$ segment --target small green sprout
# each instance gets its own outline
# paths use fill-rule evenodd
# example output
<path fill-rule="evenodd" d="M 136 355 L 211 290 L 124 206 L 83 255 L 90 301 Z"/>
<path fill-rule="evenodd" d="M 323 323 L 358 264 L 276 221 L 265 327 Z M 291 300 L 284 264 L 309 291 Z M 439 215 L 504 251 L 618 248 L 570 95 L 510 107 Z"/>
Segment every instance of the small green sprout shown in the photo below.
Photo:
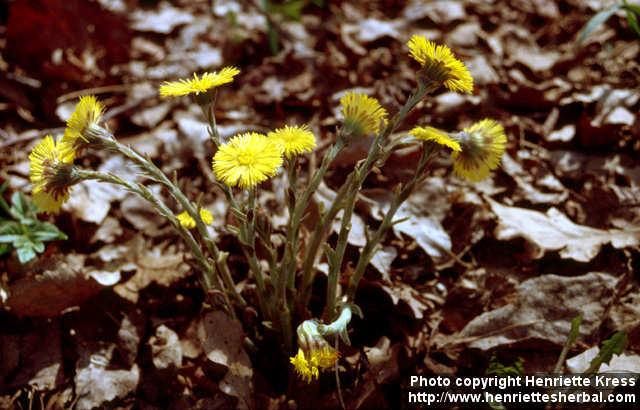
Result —
<path fill-rule="evenodd" d="M 8 184 L 4 183 L 0 188 L 0 255 L 5 254 L 15 249 L 19 261 L 24 264 L 35 258 L 37 253 L 42 253 L 45 248 L 44 242 L 49 241 L 67 239 L 67 236 L 51 223 L 40 221 L 37 216 L 39 210 L 35 204 L 21 192 L 15 192 L 11 198 L 11 207 L 2 196 Z"/>

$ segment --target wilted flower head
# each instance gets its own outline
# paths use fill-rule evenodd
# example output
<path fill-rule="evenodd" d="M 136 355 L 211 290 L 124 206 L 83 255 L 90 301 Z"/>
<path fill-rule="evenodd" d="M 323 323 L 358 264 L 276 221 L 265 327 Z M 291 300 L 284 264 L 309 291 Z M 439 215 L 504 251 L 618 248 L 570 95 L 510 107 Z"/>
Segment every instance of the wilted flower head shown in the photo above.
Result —
<path fill-rule="evenodd" d="M 213 158 L 213 170 L 217 178 L 230 187 L 237 186 L 244 188 L 251 188 L 275 175 L 283 162 L 283 146 L 281 142 L 269 139 L 265 135 L 252 132 L 235 136 L 226 143 L 221 145 Z"/>
<path fill-rule="evenodd" d="M 409 133 L 418 139 L 427 141 L 431 141 L 440 145 L 445 146 L 455 151 L 462 151 L 459 143 L 445 132 L 436 128 L 427 126 L 428 127 L 415 127 Z"/>
<path fill-rule="evenodd" d="M 201 77 L 194 73 L 193 79 L 183 79 L 178 81 L 168 82 L 164 82 L 159 89 L 161 97 L 170 97 L 204 93 L 219 86 L 232 82 L 235 75 L 239 74 L 240 70 L 235 67 L 225 67 L 219 72 L 207 73 L 203 73 Z"/>
<path fill-rule="evenodd" d="M 70 187 L 76 182 L 73 173 L 73 157 L 68 154 L 65 156 L 60 142 L 55 140 L 52 136 L 47 135 L 35 146 L 29 156 L 30 162 L 30 178 L 32 185 L 33 199 L 37 206 L 42 210 L 46 212 L 54 213 L 58 212 L 62 204 L 68 199 Z"/>
<path fill-rule="evenodd" d="M 315 137 L 307 125 L 297 126 L 287 126 L 280 128 L 268 133 L 268 139 L 280 141 L 283 145 L 284 151 L 284 155 L 288 158 L 304 153 L 311 152 L 316 146 L 316 142 Z"/>
<path fill-rule="evenodd" d="M 291 363 L 300 377 L 308 383 L 314 378 L 318 379 L 320 370 L 332 368 L 335 364 L 339 357 L 339 353 L 335 349 L 331 347 L 318 330 L 319 323 L 314 320 L 307 320 L 298 326 L 297 330 L 299 349 L 296 356 L 290 358 Z"/>
<path fill-rule="evenodd" d="M 490 171 L 498 167 L 506 145 L 506 139 L 504 128 L 497 122 L 491 119 L 484 119 L 464 129 L 453 137 L 459 142 L 461 148 L 461 152 L 453 152 L 452 157 L 454 161 L 454 171 L 460 176 L 472 181 L 480 181 L 489 175 Z"/>
<path fill-rule="evenodd" d="M 378 132 L 382 123 L 386 122 L 387 112 L 379 103 L 376 99 L 361 93 L 348 92 L 339 100 L 342 108 L 342 114 L 344 118 L 344 126 L 347 131 L 356 135 L 374 134 Z"/>
<path fill-rule="evenodd" d="M 473 92 L 473 78 L 464 64 L 456 58 L 450 49 L 445 45 L 437 45 L 433 42 L 420 35 L 413 35 L 407 44 L 410 50 L 410 56 L 422 65 L 421 71 L 426 80 L 438 82 L 442 82 L 448 90 L 469 93 Z"/>
<path fill-rule="evenodd" d="M 67 121 L 67 126 L 61 142 L 61 146 L 64 156 L 69 156 L 73 158 L 82 148 L 91 143 L 92 138 L 87 131 L 97 126 L 101 119 L 104 109 L 103 105 L 92 95 L 81 97 L 72 114 Z"/>
<path fill-rule="evenodd" d="M 185 211 L 184 211 L 177 215 L 177 218 L 180 224 L 187 229 L 191 229 L 195 228 L 196 224 L 195 220 Z M 213 221 L 213 216 L 209 210 L 203 208 L 199 210 L 200 216 L 205 225 L 210 225 Z"/>

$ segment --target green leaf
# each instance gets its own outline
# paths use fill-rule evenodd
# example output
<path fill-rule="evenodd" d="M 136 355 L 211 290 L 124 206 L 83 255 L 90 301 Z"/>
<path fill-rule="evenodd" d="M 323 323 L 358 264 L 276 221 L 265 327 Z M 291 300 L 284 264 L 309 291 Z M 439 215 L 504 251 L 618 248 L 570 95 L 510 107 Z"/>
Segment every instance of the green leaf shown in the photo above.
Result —
<path fill-rule="evenodd" d="M 487 375 L 495 375 L 500 377 L 515 376 L 519 376 L 524 374 L 524 369 L 523 365 L 524 361 L 522 358 L 518 358 L 511 366 L 503 365 L 505 364 L 500 363 L 495 355 L 493 355 L 490 360 L 488 367 L 485 373 Z"/>
<path fill-rule="evenodd" d="M 0 255 L 6 254 L 6 253 L 10 252 L 12 248 L 10 245 L 6 244 L 0 244 Z"/>
<path fill-rule="evenodd" d="M 26 246 L 26 247 L 22 247 L 17 249 L 17 254 L 19 261 L 23 264 L 35 258 L 36 254 L 31 246 Z"/>
<path fill-rule="evenodd" d="M 11 212 L 14 217 L 19 220 L 22 224 L 27 225 L 32 224 L 37 218 L 38 207 L 32 202 L 21 192 L 15 192 L 12 196 L 12 203 Z"/>
<path fill-rule="evenodd" d="M 592 17 L 582 29 L 576 43 L 580 44 L 597 28 L 609 19 L 615 12 L 621 8 L 621 4 L 616 4 L 608 8 L 599 12 Z"/>
<path fill-rule="evenodd" d="M 290 19 L 295 20 L 299 20 L 302 14 L 302 10 L 306 4 L 306 0 L 293 0 L 280 5 L 272 5 L 272 10 Z"/>
<path fill-rule="evenodd" d="M 10 208 L 3 196 L 4 192 L 8 186 L 8 182 L 5 181 L 5 182 L 0 185 L 0 209 L 1 209 L 8 215 L 10 215 Z"/>
<path fill-rule="evenodd" d="M 626 11 L 631 11 L 640 16 L 640 5 L 633 4 L 627 3 L 629 2 L 624 1 L 623 9 L 628 10 Z"/>
<path fill-rule="evenodd" d="M 68 239 L 67 235 L 59 230 L 56 226 L 50 223 L 38 221 L 33 226 L 31 232 L 31 237 L 41 241 L 48 241 L 60 239 L 63 240 Z"/>
<path fill-rule="evenodd" d="M 627 9 L 626 12 L 627 17 L 627 21 L 629 25 L 636 34 L 640 37 L 640 26 L 638 22 L 638 18 L 634 12 L 634 11 Z"/>
<path fill-rule="evenodd" d="M 603 363 L 608 365 L 614 354 L 620 355 L 626 347 L 627 341 L 627 336 L 626 332 L 618 331 L 608 339 L 604 341 L 597 355 L 591 362 L 588 370 L 584 372 L 588 374 L 595 373 Z"/>
<path fill-rule="evenodd" d="M 45 246 L 43 242 L 39 241 L 35 242 L 31 242 L 33 243 L 33 248 L 36 252 L 41 253 L 45 250 Z"/>
<path fill-rule="evenodd" d="M 4 235 L 0 235 L 0 243 L 14 243 L 18 241 L 23 238 L 25 238 L 21 235 L 11 234 L 6 234 Z"/>
<path fill-rule="evenodd" d="M 269 21 L 268 26 L 268 41 L 270 49 L 272 55 L 277 55 L 279 51 L 279 35 L 277 30 Z"/>
<path fill-rule="evenodd" d="M 564 362 L 569 351 L 575 342 L 579 334 L 579 331 L 582 320 L 582 315 L 578 315 L 571 320 L 571 328 L 569 334 L 554 368 L 554 373 L 560 373 Z"/>

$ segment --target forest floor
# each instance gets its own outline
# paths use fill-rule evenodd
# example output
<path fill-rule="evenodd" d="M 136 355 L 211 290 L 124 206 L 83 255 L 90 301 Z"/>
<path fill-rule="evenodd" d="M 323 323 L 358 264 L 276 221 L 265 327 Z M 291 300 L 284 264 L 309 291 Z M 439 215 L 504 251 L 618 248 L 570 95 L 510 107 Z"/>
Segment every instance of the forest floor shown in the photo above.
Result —
<path fill-rule="evenodd" d="M 5 200 L 15 191 L 30 192 L 28 153 L 43 134 L 59 134 L 79 95 L 96 94 L 107 106 L 108 125 L 120 141 L 147 155 L 169 175 L 175 174 L 182 189 L 214 214 L 212 234 L 229 256 L 235 278 L 249 294 L 254 285 L 235 237 L 225 229 L 228 207 L 223 194 L 210 183 L 212 148 L 200 110 L 190 99 L 161 99 L 156 91 L 160 83 L 233 64 L 242 70 L 233 83 L 221 88 L 215 113 L 224 139 L 246 130 L 263 131 L 289 124 L 308 123 L 320 142 L 303 169 L 318 165 L 339 124 L 338 99 L 352 88 L 376 97 L 391 114 L 398 110 L 415 85 L 415 62 L 408 57 L 407 40 L 417 33 L 449 46 L 468 67 L 476 83 L 472 96 L 441 90 L 418 105 L 398 134 L 404 134 L 418 123 L 455 131 L 489 116 L 504 125 L 509 140 L 500 168 L 484 181 L 472 184 L 453 175 L 448 157 L 437 158 L 430 175 L 401 210 L 410 219 L 390 231 L 360 286 L 356 300 L 364 315 L 351 323 L 351 346 L 341 346 L 340 390 L 348 409 L 404 408 L 410 375 L 452 374 L 483 375 L 495 368 L 532 373 L 553 371 L 574 319 L 582 314 L 579 335 L 562 366 L 563 373 L 583 373 L 604 341 L 619 331 L 626 335 L 626 348 L 608 364 L 615 369 L 640 373 L 640 41 L 620 10 L 578 43 L 580 31 L 591 17 L 614 2 L 597 0 L 304 1 L 298 20 L 272 14 L 279 31 L 277 51 L 270 48 L 266 15 L 249 1 L 149 1 L 19 0 L 0 3 L 0 180 L 8 183 Z M 308 385 L 295 377 L 288 360 L 250 310 L 235 322 L 219 311 L 203 311 L 204 297 L 187 250 L 168 224 L 135 195 L 100 183 L 82 182 L 57 216 L 43 216 L 67 234 L 68 240 L 50 242 L 38 259 L 22 266 L 12 252 L 0 257 L 0 408 L 114 408 L 119 409 L 340 408 L 334 372 L 323 373 L 318 381 Z M 367 179 L 355 215 L 345 260 L 354 261 L 363 243 L 364 225 L 375 226 L 394 186 L 412 175 L 416 152 L 399 151 Z M 323 188 L 329 196 L 366 152 L 366 141 L 350 146 L 331 167 Z M 272 209 L 273 224 L 281 227 L 284 214 L 282 175 L 264 185 L 262 201 Z M 133 175 L 124 158 L 112 153 L 94 153 L 82 159 L 84 166 Z M 320 314 L 326 280 L 321 276 L 315 285 L 311 314 Z M 253 348 L 245 349 L 245 336 L 253 341 Z"/>

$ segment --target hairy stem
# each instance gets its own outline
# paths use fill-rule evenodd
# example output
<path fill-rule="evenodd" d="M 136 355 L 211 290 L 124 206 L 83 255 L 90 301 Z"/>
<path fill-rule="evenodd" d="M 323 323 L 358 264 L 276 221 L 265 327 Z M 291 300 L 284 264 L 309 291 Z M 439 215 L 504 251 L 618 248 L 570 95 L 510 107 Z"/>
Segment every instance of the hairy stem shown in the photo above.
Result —
<path fill-rule="evenodd" d="M 414 190 L 418 183 L 423 177 L 424 172 L 430 162 L 431 156 L 434 151 L 433 144 L 425 142 L 423 145 L 423 151 L 415 173 L 411 180 L 405 185 L 400 190 L 394 197 L 380 225 L 373 235 L 367 239 L 366 243 L 360 254 L 356 267 L 353 274 L 350 279 L 348 291 L 347 293 L 350 300 L 353 300 L 358 284 L 364 273 L 366 268 L 382 240 L 385 236 L 388 230 L 394 223 L 393 219 L 398 209 L 406 200 Z"/>
<path fill-rule="evenodd" d="M 205 292 L 213 288 L 222 292 L 226 306 L 230 313 L 235 316 L 228 296 L 215 272 L 214 268 L 209 262 L 203 253 L 200 247 L 191 233 L 180 224 L 173 212 L 144 185 L 125 180 L 114 174 L 88 170 L 75 170 L 80 179 L 90 179 L 121 186 L 133 193 L 138 195 L 149 202 L 159 214 L 167 218 L 189 247 L 197 262 L 204 273 L 200 280 Z"/>

